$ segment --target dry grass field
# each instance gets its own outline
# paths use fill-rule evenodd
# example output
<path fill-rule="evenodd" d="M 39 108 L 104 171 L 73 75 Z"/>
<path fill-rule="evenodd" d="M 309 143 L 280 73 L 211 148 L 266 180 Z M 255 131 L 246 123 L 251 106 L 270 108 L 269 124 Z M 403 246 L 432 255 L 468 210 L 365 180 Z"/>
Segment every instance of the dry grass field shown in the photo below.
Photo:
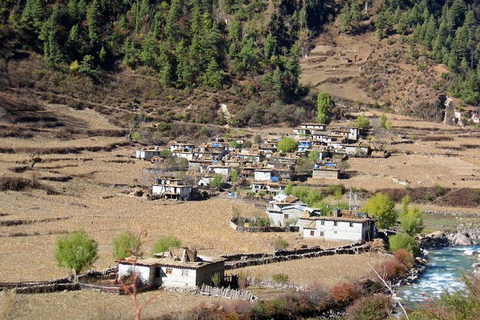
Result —
<path fill-rule="evenodd" d="M 228 227 L 234 210 L 240 210 L 242 216 L 259 217 L 267 214 L 247 202 L 233 201 L 222 196 L 203 201 L 182 202 L 154 201 L 127 195 L 136 186 L 151 183 L 151 175 L 144 170 L 155 165 L 132 158 L 136 147 L 121 136 L 94 135 L 95 131 L 112 132 L 122 131 L 91 110 L 76 110 L 45 104 L 43 112 L 56 115 L 63 125 L 51 128 L 43 122 L 26 124 L 24 129 L 33 132 L 33 136 L 19 137 L 19 124 L 3 123 L 2 131 L 8 130 L 14 134 L 3 134 L 0 140 L 0 184 L 4 190 L 0 192 L 0 282 L 38 280 L 46 280 L 65 276 L 67 271 L 58 267 L 53 256 L 56 238 L 61 234 L 83 229 L 99 243 L 99 259 L 94 266 L 96 270 L 115 265 L 112 255 L 112 242 L 115 236 L 125 230 L 148 232 L 142 243 L 146 254 L 160 236 L 173 235 L 180 239 L 183 245 L 197 248 L 200 254 L 213 256 L 222 254 L 246 252 L 272 252 L 276 237 L 283 237 L 292 247 L 302 242 L 310 246 L 334 247 L 345 243 L 317 240 L 305 240 L 297 233 L 284 234 L 266 233 L 239 233 Z M 408 181 L 410 186 L 434 186 L 478 188 L 479 164 L 478 131 L 421 122 L 389 115 L 396 133 L 386 133 L 385 141 L 396 139 L 398 135 L 417 136 L 416 143 L 391 145 L 392 157 L 385 159 L 350 159 L 351 170 L 356 172 L 351 179 L 339 181 L 345 185 L 374 191 L 383 188 L 406 188 L 397 181 Z M 128 297 L 88 292 L 62 292 L 42 295 L 0 295 L 0 314 L 16 319 L 115 319 L 128 317 L 131 310 Z M 238 270 L 256 277 L 268 278 L 277 273 L 289 273 L 291 282 L 307 285 L 317 281 L 329 287 L 339 282 L 371 276 L 367 262 L 374 263 L 384 257 L 363 255 L 355 256 L 327 257 L 287 262 Z M 145 310 L 147 316 L 177 309 L 188 309 L 193 305 L 214 299 L 162 292 L 142 293 L 142 299 L 155 298 Z M 432 141 L 424 137 L 449 136 L 442 140 Z M 478 212 L 478 208 L 469 208 L 464 211 Z M 14 184 L 20 180 L 27 184 Z"/>

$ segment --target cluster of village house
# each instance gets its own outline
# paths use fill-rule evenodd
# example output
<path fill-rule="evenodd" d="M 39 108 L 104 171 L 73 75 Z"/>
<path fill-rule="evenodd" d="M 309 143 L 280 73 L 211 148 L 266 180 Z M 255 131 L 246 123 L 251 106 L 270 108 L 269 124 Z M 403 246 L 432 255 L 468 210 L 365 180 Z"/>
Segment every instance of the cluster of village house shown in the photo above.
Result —
<path fill-rule="evenodd" d="M 320 210 L 309 207 L 297 198 L 282 192 L 293 176 L 297 159 L 302 156 L 307 156 L 312 150 L 316 150 L 320 156 L 312 169 L 312 179 L 339 179 L 339 170 L 331 159 L 337 154 L 353 157 L 366 157 L 372 154 L 371 148 L 359 144 L 360 128 L 331 128 L 328 133 L 325 125 L 313 123 L 305 123 L 294 129 L 292 137 L 299 141 L 298 151 L 292 155 L 282 155 L 277 152 L 277 144 L 282 136 L 277 136 L 250 149 L 242 148 L 243 140 L 237 139 L 233 149 L 228 141 L 213 141 L 198 147 L 193 144 L 183 143 L 172 143 L 169 149 L 174 157 L 181 157 L 188 160 L 189 168 L 201 173 L 196 186 L 184 184 L 181 179 L 170 177 L 160 177 L 152 188 L 152 193 L 166 198 L 184 200 L 190 199 L 194 187 L 209 185 L 215 174 L 229 176 L 232 170 L 237 170 L 238 176 L 250 182 L 252 192 L 262 191 L 273 196 L 266 207 L 272 225 L 277 226 L 295 225 L 305 237 L 357 241 L 374 239 L 375 227 L 373 220 L 364 213 L 356 212 L 337 212 L 332 216 L 322 216 Z M 218 273 L 222 280 L 224 275 L 224 263 L 222 259 L 210 259 L 200 256 L 186 248 L 181 254 L 176 255 L 171 252 L 154 258 L 135 260 L 136 271 L 145 282 L 153 286 L 197 286 L 203 283 L 210 283 L 213 274 Z M 161 156 L 161 150 L 155 148 L 136 150 L 136 158 L 150 160 Z M 132 261 L 122 261 L 119 266 L 119 275 L 128 274 L 133 266 Z"/>
<path fill-rule="evenodd" d="M 212 141 L 199 146 L 187 143 L 171 143 L 169 149 L 174 157 L 184 158 L 188 160 L 189 169 L 199 172 L 200 176 L 197 181 L 197 186 L 208 186 L 217 174 L 228 177 L 234 169 L 238 172 L 238 177 L 250 182 L 252 192 L 262 192 L 275 195 L 282 191 L 289 181 L 293 180 L 295 176 L 295 166 L 300 157 L 307 156 L 313 151 L 318 152 L 318 161 L 311 169 L 311 180 L 326 179 L 336 180 L 340 178 L 340 170 L 336 167 L 336 163 L 330 160 L 336 155 L 354 157 L 367 157 L 372 155 L 372 149 L 368 146 L 359 143 L 360 129 L 353 127 L 327 129 L 325 125 L 314 123 L 304 123 L 295 128 L 290 136 L 296 138 L 299 143 L 296 153 L 283 155 L 277 151 L 277 144 L 283 136 L 277 135 L 251 148 L 243 148 L 244 140 L 235 138 L 235 147 L 231 147 L 231 141 Z M 170 177 L 160 177 L 152 188 L 152 193 L 162 197 L 183 200 L 190 199 L 194 185 L 184 185 L 181 180 Z M 136 150 L 136 158 L 146 160 L 159 159 L 162 151 L 158 148 Z"/>

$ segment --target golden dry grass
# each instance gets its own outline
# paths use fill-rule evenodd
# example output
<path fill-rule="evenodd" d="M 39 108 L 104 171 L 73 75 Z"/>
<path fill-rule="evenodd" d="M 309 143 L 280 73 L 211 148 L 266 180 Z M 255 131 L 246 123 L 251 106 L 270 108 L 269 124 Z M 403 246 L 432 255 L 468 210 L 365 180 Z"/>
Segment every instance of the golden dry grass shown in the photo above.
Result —
<path fill-rule="evenodd" d="M 392 258 L 390 255 L 367 253 L 359 255 L 343 255 L 327 256 L 309 259 L 297 260 L 289 261 L 267 265 L 253 266 L 231 271 L 228 273 L 237 274 L 241 273 L 244 275 L 255 278 L 272 280 L 272 276 L 276 274 L 288 274 L 289 282 L 301 286 L 308 286 L 320 283 L 325 289 L 329 289 L 338 284 L 344 282 L 348 283 L 358 281 L 367 278 L 375 280 L 375 277 L 369 266 L 369 264 L 378 269 L 382 263 Z"/>

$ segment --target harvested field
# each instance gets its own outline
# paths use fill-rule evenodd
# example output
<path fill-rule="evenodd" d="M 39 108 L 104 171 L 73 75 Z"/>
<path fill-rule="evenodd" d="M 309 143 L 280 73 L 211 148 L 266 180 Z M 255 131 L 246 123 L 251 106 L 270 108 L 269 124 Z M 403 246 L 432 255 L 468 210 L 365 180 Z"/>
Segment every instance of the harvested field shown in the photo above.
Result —
<path fill-rule="evenodd" d="M 5 294 L 0 293 L 0 317 L 4 314 L 8 315 L 7 319 L 38 319 L 61 320 L 65 319 L 78 320 L 91 320 L 104 319 L 108 320 L 121 319 L 133 319 L 135 315 L 131 298 L 125 295 L 116 295 L 86 291 L 74 291 L 72 292 L 60 292 L 43 294 L 16 295 L 11 293 Z M 208 298 L 172 292 L 158 291 L 145 292 L 139 296 L 139 302 L 144 303 L 151 300 L 142 312 L 142 316 L 146 318 L 157 316 L 161 314 L 169 314 L 175 312 L 186 312 L 201 303 L 218 303 L 229 304 L 230 300 L 215 298 Z"/>
<path fill-rule="evenodd" d="M 232 270 L 227 273 L 232 274 L 242 274 L 254 278 L 272 280 L 272 276 L 276 274 L 288 274 L 289 282 L 301 286 L 311 286 L 319 283 L 327 289 L 329 289 L 342 282 L 352 282 L 367 278 L 376 279 L 368 264 L 370 264 L 377 269 L 384 262 L 392 258 L 391 256 L 383 254 L 368 253 L 359 255 L 336 255 L 317 258 L 290 261 L 260 266 L 255 266 Z"/>

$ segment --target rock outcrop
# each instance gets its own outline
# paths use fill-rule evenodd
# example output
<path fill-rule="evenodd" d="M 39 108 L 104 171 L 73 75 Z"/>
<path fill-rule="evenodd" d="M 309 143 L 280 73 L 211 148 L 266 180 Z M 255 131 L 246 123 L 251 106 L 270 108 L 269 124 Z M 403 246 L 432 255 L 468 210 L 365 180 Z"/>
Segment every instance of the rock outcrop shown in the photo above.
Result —
<path fill-rule="evenodd" d="M 467 233 L 458 233 L 456 234 L 452 234 L 447 237 L 449 241 L 450 245 L 455 246 L 468 246 L 475 245 L 475 242 L 471 239 Z"/>

